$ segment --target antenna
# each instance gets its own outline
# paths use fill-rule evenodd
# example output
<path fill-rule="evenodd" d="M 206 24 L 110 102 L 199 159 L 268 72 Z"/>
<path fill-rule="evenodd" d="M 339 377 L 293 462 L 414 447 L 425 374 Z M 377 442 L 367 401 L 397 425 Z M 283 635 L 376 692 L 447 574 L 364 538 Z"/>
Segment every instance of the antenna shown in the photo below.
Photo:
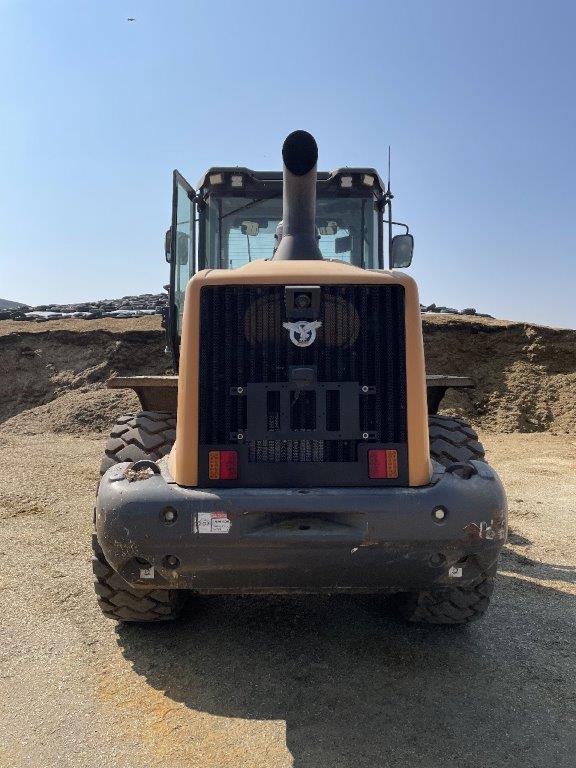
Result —
<path fill-rule="evenodd" d="M 392 202 L 393 196 L 391 192 L 391 148 L 389 144 L 388 151 L 388 176 L 386 198 L 386 202 L 388 206 L 388 265 L 390 270 L 392 267 L 391 258 L 392 236 Z"/>

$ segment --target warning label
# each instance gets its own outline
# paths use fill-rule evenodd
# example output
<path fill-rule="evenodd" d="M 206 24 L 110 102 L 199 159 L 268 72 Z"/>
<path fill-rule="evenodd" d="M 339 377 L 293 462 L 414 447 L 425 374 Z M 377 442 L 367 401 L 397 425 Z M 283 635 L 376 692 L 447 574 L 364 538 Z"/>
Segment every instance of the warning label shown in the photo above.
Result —
<path fill-rule="evenodd" d="M 197 513 L 197 518 L 194 524 L 195 532 L 202 534 L 228 534 L 232 523 L 225 512 L 216 511 L 214 512 L 201 512 Z"/>

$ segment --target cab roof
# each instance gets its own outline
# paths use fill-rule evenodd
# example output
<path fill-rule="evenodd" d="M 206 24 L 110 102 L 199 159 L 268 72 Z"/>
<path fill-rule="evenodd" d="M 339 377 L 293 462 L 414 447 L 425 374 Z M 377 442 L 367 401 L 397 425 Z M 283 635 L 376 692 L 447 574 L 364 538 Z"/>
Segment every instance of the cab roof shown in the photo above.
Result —
<path fill-rule="evenodd" d="M 283 175 L 281 171 L 257 171 L 244 167 L 226 167 L 216 166 L 208 169 L 198 183 L 198 191 L 203 196 L 216 192 L 224 191 L 239 194 L 246 192 L 261 194 L 281 192 Z M 318 192 L 336 190 L 342 193 L 357 194 L 371 192 L 378 200 L 386 195 L 385 185 L 375 168 L 361 167 L 343 167 L 330 172 L 317 171 Z"/>

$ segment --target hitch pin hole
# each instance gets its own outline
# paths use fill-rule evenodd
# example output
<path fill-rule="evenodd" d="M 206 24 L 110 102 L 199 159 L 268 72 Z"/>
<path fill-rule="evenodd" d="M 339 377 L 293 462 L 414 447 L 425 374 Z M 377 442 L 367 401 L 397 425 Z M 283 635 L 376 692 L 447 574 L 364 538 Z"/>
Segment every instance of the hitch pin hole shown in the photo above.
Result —
<path fill-rule="evenodd" d="M 172 569 L 176 569 L 179 566 L 180 562 L 176 556 L 172 555 L 166 555 L 164 559 L 164 566 Z"/>

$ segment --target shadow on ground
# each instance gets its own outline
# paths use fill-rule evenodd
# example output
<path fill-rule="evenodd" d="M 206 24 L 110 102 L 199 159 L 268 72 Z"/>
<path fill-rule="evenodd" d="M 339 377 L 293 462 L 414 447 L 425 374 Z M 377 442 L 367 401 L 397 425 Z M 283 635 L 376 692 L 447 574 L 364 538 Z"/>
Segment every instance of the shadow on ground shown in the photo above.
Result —
<path fill-rule="evenodd" d="M 576 596 L 509 576 L 501 576 L 493 607 L 483 621 L 464 628 L 423 627 L 403 624 L 392 617 L 384 599 L 372 597 L 233 598 L 225 597 L 204 598 L 191 602 L 184 622 L 144 629 L 126 625 L 118 628 L 118 642 L 126 659 L 150 685 L 190 708 L 226 717 L 285 720 L 287 743 L 296 768 L 368 768 L 391 765 L 418 767 L 541 766 L 572 767 L 576 745 L 574 673 L 573 643 L 576 626 Z"/>
<path fill-rule="evenodd" d="M 502 550 L 500 566 L 502 571 L 513 572 L 540 581 L 562 582 L 568 584 L 576 584 L 576 567 L 562 564 L 548 563 L 533 559 L 522 553 L 518 548 L 531 546 L 534 542 L 509 528 L 508 535 L 508 545 Z M 509 545 L 514 545 L 515 549 Z"/>

